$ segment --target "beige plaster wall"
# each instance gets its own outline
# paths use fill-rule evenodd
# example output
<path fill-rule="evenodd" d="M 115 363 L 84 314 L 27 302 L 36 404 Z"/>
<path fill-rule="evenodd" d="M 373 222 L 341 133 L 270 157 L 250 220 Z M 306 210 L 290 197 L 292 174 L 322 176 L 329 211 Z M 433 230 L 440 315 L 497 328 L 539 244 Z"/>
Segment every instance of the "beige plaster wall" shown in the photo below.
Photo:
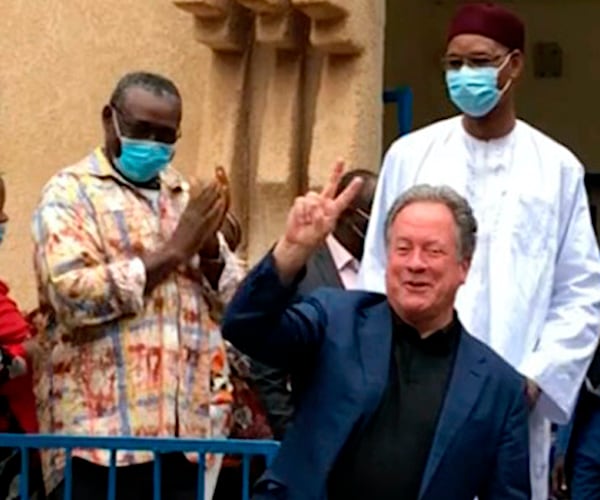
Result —
<path fill-rule="evenodd" d="M 202 113 L 203 129 L 200 133 L 199 164 L 198 172 L 201 177 L 211 176 L 214 166 L 221 165 L 227 169 L 232 180 L 233 208 L 241 220 L 245 237 L 242 247 L 250 263 L 254 263 L 279 236 L 284 227 L 287 211 L 293 200 L 307 185 L 323 186 L 335 158 L 344 157 L 350 166 L 378 170 L 381 145 L 383 42 L 385 0 L 174 0 L 175 5 L 195 16 L 195 35 L 198 41 L 213 49 L 207 72 L 206 101 Z"/>
<path fill-rule="evenodd" d="M 179 86 L 184 98 L 183 134 L 174 164 L 189 174 L 196 169 L 200 110 L 204 86 L 204 69 L 208 65 L 209 50 L 194 40 L 191 17 L 177 9 L 167 0 L 49 0 L 37 1 L 16 0 L 0 2 L 0 26 L 2 54 L 0 61 L 0 167 L 8 187 L 7 211 L 11 218 L 7 240 L 1 249 L 2 269 L 0 277 L 8 282 L 22 308 L 34 307 L 36 300 L 31 262 L 30 218 L 42 185 L 60 167 L 78 160 L 101 141 L 100 112 L 119 76 L 128 71 L 142 69 L 160 72 L 174 79 Z"/>
<path fill-rule="evenodd" d="M 535 79 L 530 59 L 519 93 L 519 114 L 523 118 L 567 145 L 580 157 L 589 171 L 600 172 L 600 100 L 597 90 L 600 86 L 600 32 L 597 21 L 600 17 L 600 2 L 592 0 L 513 0 L 502 2 L 520 14 L 527 24 L 529 57 L 533 43 L 540 41 L 557 41 L 563 49 L 564 76 L 559 79 Z M 410 84 L 415 94 L 415 125 L 420 126 L 454 112 L 446 97 L 439 61 L 444 49 L 446 26 L 459 0 L 387 0 L 387 10 L 385 82 L 388 86 Z M 385 107 L 385 145 L 390 144 L 396 133 L 396 126 L 391 107 Z"/>

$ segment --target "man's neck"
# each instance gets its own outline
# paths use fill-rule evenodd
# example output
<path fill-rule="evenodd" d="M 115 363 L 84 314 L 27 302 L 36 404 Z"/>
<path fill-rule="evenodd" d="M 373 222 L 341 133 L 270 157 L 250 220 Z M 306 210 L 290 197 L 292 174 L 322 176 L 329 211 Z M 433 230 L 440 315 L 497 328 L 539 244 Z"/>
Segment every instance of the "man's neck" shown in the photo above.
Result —
<path fill-rule="evenodd" d="M 489 115 L 481 118 L 473 118 L 466 115 L 463 116 L 463 126 L 468 134 L 480 140 L 489 140 L 501 138 L 509 134 L 514 128 L 516 124 L 516 113 L 513 106 L 505 106 L 494 109 Z"/>
<path fill-rule="evenodd" d="M 436 332 L 444 329 L 450 325 L 454 319 L 454 311 L 452 309 L 446 313 L 432 318 L 425 318 L 417 320 L 414 320 L 405 316 L 405 315 L 398 311 L 395 312 L 401 320 L 416 330 L 421 338 L 427 338 Z"/>

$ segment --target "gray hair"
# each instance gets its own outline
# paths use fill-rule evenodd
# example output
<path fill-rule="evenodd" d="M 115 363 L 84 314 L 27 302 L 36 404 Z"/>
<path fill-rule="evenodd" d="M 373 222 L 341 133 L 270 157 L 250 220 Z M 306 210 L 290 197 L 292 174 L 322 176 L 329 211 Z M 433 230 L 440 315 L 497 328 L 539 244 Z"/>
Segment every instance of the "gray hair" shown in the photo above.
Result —
<path fill-rule="evenodd" d="M 421 184 L 408 189 L 398 197 L 387 214 L 385 225 L 385 238 L 386 248 L 389 244 L 391 227 L 398 214 L 409 205 L 418 202 L 431 202 L 443 204 L 451 211 L 456 225 L 457 232 L 456 243 L 459 260 L 472 258 L 476 245 L 477 223 L 471 207 L 467 201 L 453 189 L 448 186 L 434 186 L 426 184 Z"/>

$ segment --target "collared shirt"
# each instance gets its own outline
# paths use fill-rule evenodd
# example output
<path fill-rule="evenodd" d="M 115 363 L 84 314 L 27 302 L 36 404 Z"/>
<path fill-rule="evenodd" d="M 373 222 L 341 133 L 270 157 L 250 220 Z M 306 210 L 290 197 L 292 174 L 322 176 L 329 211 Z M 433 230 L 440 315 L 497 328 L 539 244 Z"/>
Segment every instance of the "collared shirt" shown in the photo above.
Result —
<path fill-rule="evenodd" d="M 189 187 L 179 174 L 170 167 L 162 174 L 158 196 L 146 197 L 144 191 L 122 181 L 99 149 L 80 162 L 57 173 L 45 187 L 33 219 L 33 235 L 35 246 L 35 267 L 41 308 L 50 312 L 47 328 L 40 336 L 46 355 L 36 374 L 36 391 L 41 432 L 92 435 L 209 437 L 228 434 L 231 393 L 225 350 L 218 325 L 212 320 L 202 291 L 206 284 L 198 283 L 184 266 L 169 276 L 148 295 L 144 295 L 146 280 L 145 269 L 139 255 L 157 250 L 169 240 L 189 199 Z M 225 265 L 219 284 L 219 295 L 224 302 L 232 295 L 244 273 L 221 237 L 221 252 Z M 118 452 L 117 465 L 126 465 L 152 460 L 151 452 Z M 99 464 L 109 464 L 109 453 L 102 450 L 74 450 L 75 455 Z M 65 457 L 56 453 L 45 457 L 45 473 L 61 471 Z M 60 478 L 45 478 L 51 487 Z"/>
<path fill-rule="evenodd" d="M 388 384 L 378 408 L 370 421 L 350 438 L 335 466 L 329 482 L 329 499 L 334 500 L 347 500 L 373 498 L 380 500 L 392 499 L 417 500 L 421 483 L 454 363 L 460 336 L 461 328 L 456 316 L 449 326 L 423 339 L 416 330 L 393 314 L 393 354 L 391 358 Z"/>
<path fill-rule="evenodd" d="M 357 288 L 357 283 L 359 267 L 360 263 L 333 235 L 329 235 L 325 241 L 330 252 L 343 285 L 345 289 L 352 290 Z"/>

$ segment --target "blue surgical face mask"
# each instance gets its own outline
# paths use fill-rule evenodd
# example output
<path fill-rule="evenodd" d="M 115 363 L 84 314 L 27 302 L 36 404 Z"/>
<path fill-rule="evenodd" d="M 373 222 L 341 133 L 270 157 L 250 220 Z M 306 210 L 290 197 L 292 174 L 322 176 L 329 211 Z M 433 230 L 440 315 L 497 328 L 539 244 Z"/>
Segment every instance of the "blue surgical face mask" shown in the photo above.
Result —
<path fill-rule="evenodd" d="M 0 244 L 2 244 L 4 240 L 6 235 L 7 224 L 5 221 L 4 223 L 0 223 Z"/>
<path fill-rule="evenodd" d="M 155 178 L 165 169 L 172 159 L 174 155 L 175 149 L 174 145 L 148 140 L 142 140 L 129 138 L 122 135 L 114 111 L 113 114 L 113 121 L 117 135 L 121 143 L 121 153 L 119 157 L 114 159 L 115 167 L 128 179 L 134 182 L 143 183 L 151 180 Z"/>
<path fill-rule="evenodd" d="M 498 89 L 498 75 L 510 59 L 510 54 L 500 67 L 490 67 L 472 68 L 466 65 L 457 70 L 452 69 L 446 71 L 446 82 L 450 99 L 464 114 L 476 118 L 484 117 L 492 111 L 498 104 L 501 98 L 513 81 L 509 80 L 503 89 Z"/>

